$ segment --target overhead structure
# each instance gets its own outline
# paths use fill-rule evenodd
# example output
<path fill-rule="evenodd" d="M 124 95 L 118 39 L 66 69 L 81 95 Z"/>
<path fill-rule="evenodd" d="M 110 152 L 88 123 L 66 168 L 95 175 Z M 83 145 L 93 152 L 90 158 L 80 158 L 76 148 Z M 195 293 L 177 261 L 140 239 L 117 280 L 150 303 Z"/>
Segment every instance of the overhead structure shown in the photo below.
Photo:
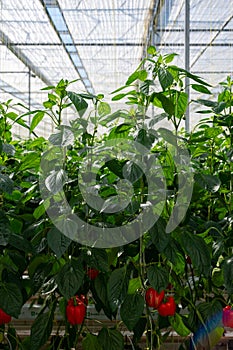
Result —
<path fill-rule="evenodd" d="M 137 66 L 144 55 L 148 46 L 152 44 L 163 53 L 174 52 L 178 54 L 175 63 L 182 67 L 187 68 L 187 56 L 190 71 L 202 77 L 215 86 L 233 72 L 233 10 L 232 1 L 218 0 L 76 0 L 0 0 L 0 100 L 11 98 L 22 102 L 32 109 L 37 109 L 46 98 L 46 92 L 40 89 L 48 85 L 56 85 L 61 78 L 71 81 L 78 79 L 72 86 L 72 90 L 79 92 L 103 93 L 108 100 L 110 93 L 124 83 Z M 45 120 L 41 127 L 40 133 L 46 136 L 51 130 L 50 120 Z M 189 16 L 187 23 L 187 12 Z"/>
<path fill-rule="evenodd" d="M 227 75 L 232 75 L 233 71 L 233 6 L 232 1 L 214 0 L 165 0 L 163 5 L 155 18 L 154 37 L 154 44 L 163 52 L 172 51 L 178 53 L 178 65 L 185 67 L 185 54 L 189 47 L 189 68 L 192 73 L 199 75 L 214 85 L 225 79 Z M 189 36 L 187 37 L 186 29 L 188 12 L 189 12 L 189 21 L 188 26 Z"/>

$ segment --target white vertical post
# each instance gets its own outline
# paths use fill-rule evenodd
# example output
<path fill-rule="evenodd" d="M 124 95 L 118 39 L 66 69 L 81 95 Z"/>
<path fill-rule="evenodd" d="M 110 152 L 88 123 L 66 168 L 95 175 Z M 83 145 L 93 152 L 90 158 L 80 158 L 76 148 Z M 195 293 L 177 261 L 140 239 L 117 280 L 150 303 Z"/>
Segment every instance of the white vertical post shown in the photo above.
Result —
<path fill-rule="evenodd" d="M 185 0 L 185 42 L 184 46 L 185 54 L 185 70 L 189 71 L 190 69 L 190 0 Z M 187 108 L 185 122 L 185 129 L 188 133 L 189 132 L 190 126 L 190 122 L 189 105 Z M 187 94 L 189 100 L 190 92 L 189 83 L 189 79 L 187 76 L 185 79 L 185 91 Z"/>
<path fill-rule="evenodd" d="M 31 110 L 31 70 L 29 67 L 28 72 L 28 103 L 29 113 Z M 31 115 L 29 115 L 29 127 L 31 123 Z M 29 129 L 29 139 L 31 136 L 31 132 Z"/>

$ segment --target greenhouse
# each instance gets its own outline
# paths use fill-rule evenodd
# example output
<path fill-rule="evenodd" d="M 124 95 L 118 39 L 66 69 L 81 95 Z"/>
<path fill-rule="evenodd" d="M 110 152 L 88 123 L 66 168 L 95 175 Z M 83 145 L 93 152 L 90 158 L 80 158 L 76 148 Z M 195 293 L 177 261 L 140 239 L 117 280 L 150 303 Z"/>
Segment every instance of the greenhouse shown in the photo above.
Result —
<path fill-rule="evenodd" d="M 228 350 L 233 348 L 233 4 L 231 0 L 0 0 L 0 349 L 17 350 Z"/>

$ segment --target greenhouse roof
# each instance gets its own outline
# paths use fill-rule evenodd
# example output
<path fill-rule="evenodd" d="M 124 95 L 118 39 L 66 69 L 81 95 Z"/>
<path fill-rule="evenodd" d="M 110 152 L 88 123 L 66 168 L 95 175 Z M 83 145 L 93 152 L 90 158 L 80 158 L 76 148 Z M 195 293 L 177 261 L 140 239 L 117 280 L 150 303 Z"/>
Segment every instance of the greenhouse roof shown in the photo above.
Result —
<path fill-rule="evenodd" d="M 57 84 L 59 80 L 63 78 L 69 81 L 80 79 L 73 87 L 76 91 L 87 91 L 91 93 L 104 93 L 106 96 L 125 82 L 127 78 L 136 68 L 146 51 L 146 47 L 151 44 L 155 45 L 158 50 L 168 53 L 175 52 L 180 55 L 175 59 L 178 65 L 185 67 L 188 49 L 189 55 L 189 65 L 191 72 L 199 75 L 215 86 L 233 72 L 233 7 L 232 0 L 225 1 L 221 0 L 163 0 L 11 0 L 0 0 L 0 85 L 1 99 L 5 99 L 11 95 L 33 108 L 38 108 L 45 97 L 45 92 L 40 89 L 46 86 Z M 187 3 L 189 4 L 190 12 L 189 34 L 187 39 L 187 20 Z"/>

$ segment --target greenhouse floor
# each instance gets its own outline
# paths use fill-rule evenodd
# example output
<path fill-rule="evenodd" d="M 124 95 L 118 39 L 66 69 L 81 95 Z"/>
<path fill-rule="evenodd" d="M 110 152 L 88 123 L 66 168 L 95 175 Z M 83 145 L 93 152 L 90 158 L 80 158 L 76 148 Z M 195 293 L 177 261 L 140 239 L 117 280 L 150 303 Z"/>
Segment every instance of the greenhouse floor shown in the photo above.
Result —
<path fill-rule="evenodd" d="M 16 329 L 18 336 L 22 339 L 30 335 L 30 329 L 33 322 L 32 320 L 15 320 L 11 323 Z M 233 331 L 230 329 L 226 329 L 225 335 L 221 338 L 220 343 L 210 350 L 233 350 Z M 176 334 L 172 334 L 174 335 L 169 336 L 166 343 L 162 346 L 161 346 L 160 350 L 178 350 L 183 340 L 181 337 Z M 86 323 L 90 331 L 94 333 L 99 331 L 100 327 L 101 329 L 103 325 L 109 326 L 113 326 L 115 322 L 107 321 L 101 321 L 101 324 L 93 320 L 87 320 Z M 51 335 L 56 335 L 58 329 L 61 336 L 64 334 L 64 327 L 62 321 L 55 322 L 53 331 Z M 130 346 L 129 336 L 132 334 L 128 331 L 122 329 L 122 333 L 125 338 L 125 342 Z M 145 337 L 143 337 L 142 342 L 138 345 L 140 345 L 142 349 L 146 349 Z M 203 346 L 198 346 L 195 350 L 207 350 L 207 348 Z M 49 344 L 47 344 L 40 350 L 46 350 Z M 81 342 L 80 338 L 80 346 L 77 347 L 76 350 L 82 349 Z"/>

